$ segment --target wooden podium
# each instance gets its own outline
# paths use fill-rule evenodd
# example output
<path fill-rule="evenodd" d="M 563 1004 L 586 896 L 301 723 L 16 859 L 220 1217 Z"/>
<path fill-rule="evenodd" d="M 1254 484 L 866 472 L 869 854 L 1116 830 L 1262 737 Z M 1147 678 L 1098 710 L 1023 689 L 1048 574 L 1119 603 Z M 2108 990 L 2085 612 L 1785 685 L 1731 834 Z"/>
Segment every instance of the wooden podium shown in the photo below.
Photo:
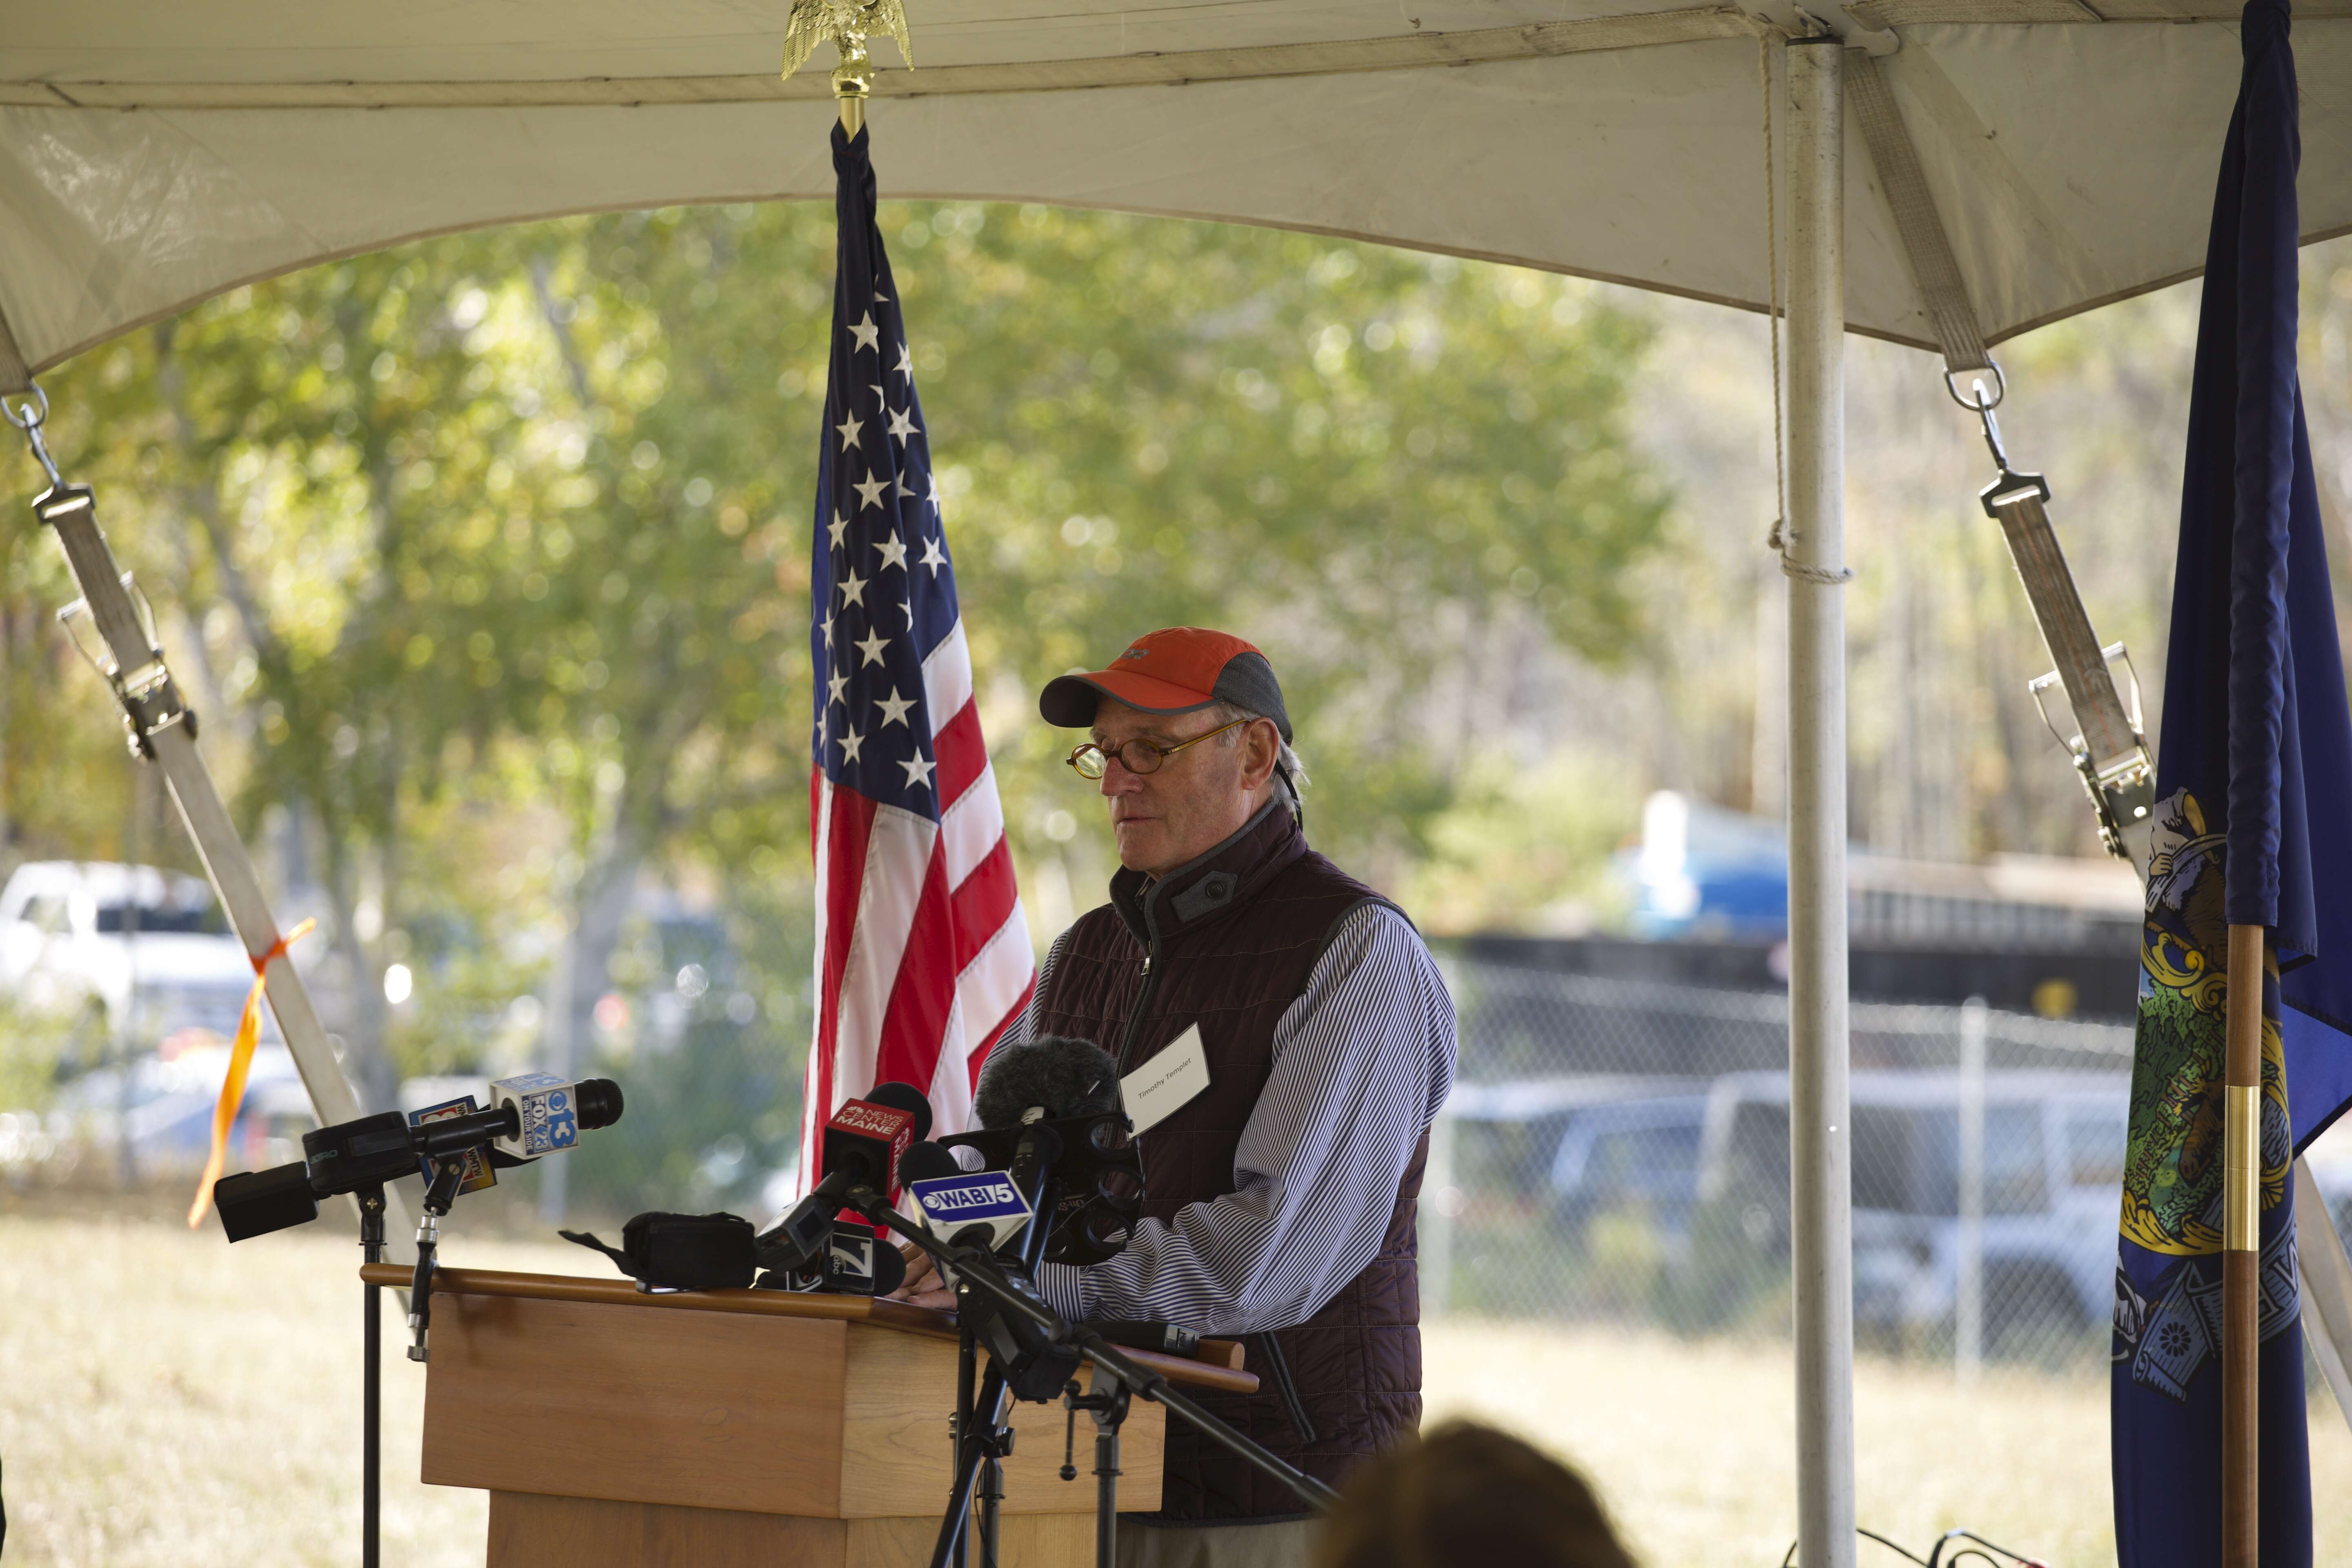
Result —
<path fill-rule="evenodd" d="M 958 1349 L 952 1318 L 897 1301 L 748 1289 L 647 1295 L 625 1280 L 444 1268 L 436 1274 L 421 1472 L 424 1482 L 490 1491 L 488 1568 L 672 1568 L 782 1563 L 815 1568 L 924 1568 L 950 1489 Z M 1015 1450 L 1005 1465 L 999 1551 L 1003 1568 L 1088 1568 L 1094 1554 L 1092 1423 L 1080 1418 L 1075 1482 L 1060 1479 L 1066 1414 L 1059 1404 L 1014 1405 Z M 1158 1508 L 1165 1411 L 1139 1399 L 1123 1426 L 1121 1510 Z M 1258 1380 L 1238 1368 L 1239 1346 L 1207 1342 L 1202 1362 L 1135 1352 L 1181 1386 L 1250 1391 Z M 362 1274 L 377 1284 L 405 1286 L 407 1268 L 372 1264 Z"/>

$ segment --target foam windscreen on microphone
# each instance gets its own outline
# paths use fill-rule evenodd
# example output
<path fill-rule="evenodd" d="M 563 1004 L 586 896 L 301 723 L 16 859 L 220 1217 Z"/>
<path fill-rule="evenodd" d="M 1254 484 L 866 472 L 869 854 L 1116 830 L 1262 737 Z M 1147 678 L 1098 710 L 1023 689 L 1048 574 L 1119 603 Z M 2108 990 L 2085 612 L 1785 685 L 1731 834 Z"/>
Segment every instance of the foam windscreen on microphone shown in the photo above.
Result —
<path fill-rule="evenodd" d="M 1018 1126 L 1028 1110 L 1040 1108 L 1051 1119 L 1105 1114 L 1122 1109 L 1117 1063 L 1094 1042 L 1066 1037 L 1045 1037 L 997 1050 L 984 1068 L 976 1089 L 974 1107 L 981 1127 L 990 1130 Z"/>
<path fill-rule="evenodd" d="M 898 1174 L 902 1185 L 962 1173 L 962 1167 L 952 1152 L 934 1142 L 919 1141 L 913 1143 L 899 1162 Z"/>
<path fill-rule="evenodd" d="M 915 1119 L 911 1135 L 916 1142 L 927 1139 L 933 1121 L 933 1113 L 927 1098 L 920 1089 L 905 1082 L 892 1081 L 878 1084 L 859 1098 L 868 1101 L 905 1111 Z"/>

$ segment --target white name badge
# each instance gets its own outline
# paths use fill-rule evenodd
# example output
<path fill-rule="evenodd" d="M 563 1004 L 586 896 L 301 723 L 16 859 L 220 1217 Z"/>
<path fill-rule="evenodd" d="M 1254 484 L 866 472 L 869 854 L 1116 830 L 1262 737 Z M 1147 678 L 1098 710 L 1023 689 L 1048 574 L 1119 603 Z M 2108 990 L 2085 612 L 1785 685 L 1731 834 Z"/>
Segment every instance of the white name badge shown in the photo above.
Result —
<path fill-rule="evenodd" d="M 1123 1103 L 1135 1134 L 1139 1135 L 1187 1105 L 1209 1087 L 1211 1079 L 1202 1041 L 1197 1025 L 1190 1026 L 1172 1043 L 1120 1080 Z"/>

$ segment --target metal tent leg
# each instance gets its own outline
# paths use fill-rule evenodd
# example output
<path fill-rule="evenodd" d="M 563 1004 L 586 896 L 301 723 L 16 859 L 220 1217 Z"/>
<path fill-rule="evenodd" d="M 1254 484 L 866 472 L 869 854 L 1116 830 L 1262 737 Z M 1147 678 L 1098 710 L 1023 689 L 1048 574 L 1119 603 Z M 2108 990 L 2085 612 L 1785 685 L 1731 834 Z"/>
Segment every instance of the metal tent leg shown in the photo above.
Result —
<path fill-rule="evenodd" d="M 1798 1430 L 1799 1562 L 1806 1568 L 1851 1568 L 1854 1562 L 1852 1273 L 1848 1085 L 1844 626 L 1840 577 L 1843 572 L 1843 47 L 1832 39 L 1792 40 L 1787 50 L 1790 221 L 1788 461 L 1790 988 L 1791 1174 Z"/>

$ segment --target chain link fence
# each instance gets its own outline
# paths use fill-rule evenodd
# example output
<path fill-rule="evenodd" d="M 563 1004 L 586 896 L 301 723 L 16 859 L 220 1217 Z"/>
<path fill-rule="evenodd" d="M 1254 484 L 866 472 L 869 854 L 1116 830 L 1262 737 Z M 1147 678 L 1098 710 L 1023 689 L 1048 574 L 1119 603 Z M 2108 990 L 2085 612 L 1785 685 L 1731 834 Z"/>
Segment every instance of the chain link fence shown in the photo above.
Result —
<path fill-rule="evenodd" d="M 1631 1322 L 1686 1334 L 1786 1335 L 1790 1319 L 1788 1037 L 1786 995 L 1544 972 L 1454 957 L 1448 965 L 1462 1025 L 1459 1085 L 1435 1130 L 1422 1206 L 1423 1289 L 1428 1310 L 1515 1318 Z M 1851 1136 L 1857 1346 L 1905 1356 L 2063 1364 L 2105 1359 L 2133 1038 L 2128 1025 L 2051 1020 L 1969 1005 L 1853 1005 Z"/>

